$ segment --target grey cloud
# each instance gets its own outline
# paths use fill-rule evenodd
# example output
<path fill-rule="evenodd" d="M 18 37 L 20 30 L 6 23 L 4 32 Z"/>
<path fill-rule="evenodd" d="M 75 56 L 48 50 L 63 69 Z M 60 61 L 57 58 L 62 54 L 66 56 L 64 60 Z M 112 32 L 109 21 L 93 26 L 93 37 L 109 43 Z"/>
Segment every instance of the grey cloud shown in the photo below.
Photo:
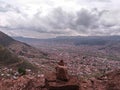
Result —
<path fill-rule="evenodd" d="M 82 9 L 74 14 L 73 13 L 69 13 L 65 11 L 62 8 L 58 7 L 60 8 L 55 8 L 53 11 L 49 12 L 46 16 L 42 16 L 40 11 L 37 12 L 32 18 L 27 16 L 24 16 L 24 13 L 20 12 L 19 13 L 20 16 L 19 17 L 15 17 L 13 18 L 9 17 L 8 21 L 9 25 L 4 27 L 1 26 L 0 28 L 10 30 L 21 30 L 32 31 L 40 33 L 44 33 L 58 35 L 68 35 L 72 33 L 73 32 L 80 34 L 93 35 L 109 35 L 113 34 L 120 33 L 119 26 L 115 28 L 112 28 L 116 26 L 117 23 L 112 24 L 111 22 L 103 22 L 105 21 L 103 15 L 107 13 L 105 12 L 110 12 L 107 10 L 100 11 L 96 10 L 92 10 Z M 104 20 L 101 20 L 101 16 L 102 18 Z"/>
<path fill-rule="evenodd" d="M 2 13 L 12 11 L 19 13 L 20 13 L 20 10 L 16 7 L 4 2 L 0 1 L 0 12 L 4 12 Z"/>
<path fill-rule="evenodd" d="M 111 2 L 111 0 L 97 0 L 95 1 L 104 2 Z"/>
<path fill-rule="evenodd" d="M 111 0 L 87 0 L 85 1 L 94 2 L 111 2 Z"/>
<path fill-rule="evenodd" d="M 79 11 L 75 14 L 68 13 L 64 11 L 60 8 L 57 8 L 49 14 L 48 15 L 48 16 L 45 20 L 47 24 L 48 22 L 48 26 L 49 24 L 53 30 L 61 29 L 61 32 L 65 32 L 66 29 L 70 29 L 75 31 L 79 33 L 87 33 L 88 29 L 91 28 L 97 28 L 98 26 L 98 21 L 99 15 L 97 15 L 85 9 L 83 9 Z M 52 12 L 52 16 L 51 14 Z"/>
<path fill-rule="evenodd" d="M 97 19 L 98 21 L 98 17 L 90 12 L 86 10 L 82 9 L 84 10 L 81 10 L 81 11 L 77 13 L 77 18 L 76 23 L 77 25 L 81 25 L 88 28 L 94 25 L 95 24 L 96 24 Z"/>
<path fill-rule="evenodd" d="M 108 23 L 104 22 L 100 24 L 104 25 L 103 26 L 107 28 L 115 26 L 116 24 L 109 22 Z"/>
<path fill-rule="evenodd" d="M 74 17 L 73 15 L 68 13 L 64 11 L 62 10 L 64 9 L 58 8 L 55 9 L 50 13 L 48 17 L 48 22 L 47 20 L 48 24 L 52 25 L 53 28 L 58 29 L 65 29 L 69 27 L 70 22 L 72 22 Z"/>

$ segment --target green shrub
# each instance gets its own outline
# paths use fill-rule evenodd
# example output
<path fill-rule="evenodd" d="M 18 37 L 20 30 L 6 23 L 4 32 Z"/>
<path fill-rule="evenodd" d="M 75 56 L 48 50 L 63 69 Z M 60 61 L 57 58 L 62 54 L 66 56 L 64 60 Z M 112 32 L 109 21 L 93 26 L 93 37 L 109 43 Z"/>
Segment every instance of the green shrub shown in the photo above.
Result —
<path fill-rule="evenodd" d="M 18 71 L 20 75 L 25 75 L 26 74 L 26 70 L 23 68 L 18 68 Z"/>

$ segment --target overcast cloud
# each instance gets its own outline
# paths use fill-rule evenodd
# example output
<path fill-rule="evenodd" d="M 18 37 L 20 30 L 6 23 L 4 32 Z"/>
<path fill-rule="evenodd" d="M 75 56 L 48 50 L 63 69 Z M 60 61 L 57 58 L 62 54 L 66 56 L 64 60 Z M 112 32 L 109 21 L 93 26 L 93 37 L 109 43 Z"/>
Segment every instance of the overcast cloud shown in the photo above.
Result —
<path fill-rule="evenodd" d="M 118 0 L 0 0 L 0 30 L 12 36 L 21 36 L 25 37 L 42 38 L 50 38 L 58 36 L 74 36 L 78 35 L 87 36 L 93 36 L 100 35 L 98 36 L 107 35 L 120 35 L 120 8 L 119 10 L 120 1 Z"/>

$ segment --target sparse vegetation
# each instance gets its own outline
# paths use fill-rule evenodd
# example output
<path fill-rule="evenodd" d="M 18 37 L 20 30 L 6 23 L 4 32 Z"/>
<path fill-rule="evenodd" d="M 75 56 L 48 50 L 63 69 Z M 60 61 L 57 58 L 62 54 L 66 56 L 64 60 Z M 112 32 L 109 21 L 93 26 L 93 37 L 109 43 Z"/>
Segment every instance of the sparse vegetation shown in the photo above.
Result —
<path fill-rule="evenodd" d="M 29 68 L 33 70 L 37 69 L 37 68 L 27 61 L 22 58 L 19 58 L 8 50 L 4 47 L 2 46 L 0 46 L 0 64 L 1 66 L 5 66 L 17 68 L 23 67 L 24 68 Z"/>
<path fill-rule="evenodd" d="M 25 75 L 26 73 L 26 72 L 25 68 L 20 67 L 19 69 L 18 67 L 18 71 L 20 75 Z"/>
<path fill-rule="evenodd" d="M 16 58 L 18 57 L 14 55 L 5 48 L 1 46 L 0 47 L 0 64 L 3 65 L 11 65 L 11 64 L 19 62 L 19 58 Z"/>
<path fill-rule="evenodd" d="M 34 71 L 37 71 L 38 68 L 33 65 L 27 61 L 25 60 L 23 60 L 23 62 L 17 65 L 16 66 L 16 67 L 21 68 L 21 67 L 26 69 L 30 69 Z"/>

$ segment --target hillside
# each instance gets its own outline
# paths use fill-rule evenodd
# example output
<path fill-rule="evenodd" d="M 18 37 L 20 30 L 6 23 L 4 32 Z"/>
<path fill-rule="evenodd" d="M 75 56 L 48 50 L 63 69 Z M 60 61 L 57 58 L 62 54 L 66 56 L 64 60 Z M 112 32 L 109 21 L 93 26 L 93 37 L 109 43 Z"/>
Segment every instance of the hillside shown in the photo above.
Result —
<path fill-rule="evenodd" d="M 23 42 L 22 42 L 15 40 L 9 36 L 5 34 L 2 32 L 0 32 L 0 46 L 6 50 L 1 51 L 1 57 L 4 59 L 1 59 L 1 64 L 4 66 L 8 65 L 17 67 L 22 66 L 20 67 L 25 67 L 27 68 L 28 66 L 33 68 L 30 69 L 38 68 L 41 64 L 39 64 L 35 61 L 42 61 L 40 60 L 46 58 L 48 54 L 40 50 L 36 49 L 36 48 L 29 45 Z M 22 61 L 18 59 L 21 58 L 22 58 Z M 17 60 L 15 59 L 13 58 L 17 58 Z M 3 56 L 5 57 L 2 57 Z M 16 57 L 13 57 L 14 56 Z M 20 63 L 22 64 L 19 64 Z"/>
<path fill-rule="evenodd" d="M 38 50 L 25 43 L 15 40 L 11 37 L 4 33 L 0 31 L 0 45 L 7 47 L 5 48 L 13 49 L 11 48 L 16 49 L 18 49 L 20 47 L 24 47 L 30 49 L 36 50 L 36 51 Z M 18 48 L 18 46 L 19 46 L 19 47 Z"/>
<path fill-rule="evenodd" d="M 14 42 L 16 41 L 2 32 L 0 30 L 0 45 L 7 46 Z"/>
<path fill-rule="evenodd" d="M 26 68 L 35 69 L 35 67 L 31 64 L 30 63 L 25 61 L 24 59 L 20 58 L 19 58 L 14 54 L 9 51 L 9 50 L 2 46 L 0 46 L 0 65 L 1 69 L 3 67 L 13 68 L 16 69 L 21 67 Z"/>
<path fill-rule="evenodd" d="M 0 66 L 8 65 L 8 66 L 15 63 L 20 62 L 20 59 L 19 59 L 15 56 L 11 54 L 8 50 L 1 46 L 0 47 Z"/>
<path fill-rule="evenodd" d="M 1 45 L 7 48 L 10 52 L 15 54 L 19 56 L 23 56 L 22 57 L 27 59 L 28 60 L 30 58 L 35 58 L 44 57 L 44 54 L 47 54 L 43 52 L 27 44 L 26 43 L 15 40 L 9 36 L 5 34 L 2 32 L 0 32 L 0 45 Z"/>

